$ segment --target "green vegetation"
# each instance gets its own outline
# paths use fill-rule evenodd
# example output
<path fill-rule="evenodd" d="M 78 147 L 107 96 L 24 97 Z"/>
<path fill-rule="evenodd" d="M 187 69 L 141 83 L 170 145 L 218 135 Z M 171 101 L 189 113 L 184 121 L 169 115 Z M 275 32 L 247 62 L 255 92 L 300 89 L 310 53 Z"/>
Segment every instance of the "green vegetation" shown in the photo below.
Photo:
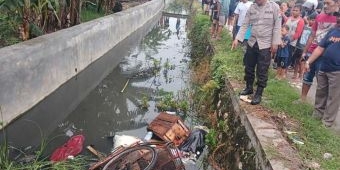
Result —
<path fill-rule="evenodd" d="M 192 27 L 189 32 L 188 37 L 190 39 L 191 43 L 191 48 L 195 50 L 191 50 L 191 58 L 194 63 L 205 57 L 207 53 L 206 48 L 206 47 L 210 46 L 210 37 L 209 30 L 210 22 L 209 18 L 203 15 L 198 15 L 194 18 L 192 18 Z"/>
<path fill-rule="evenodd" d="M 149 100 L 148 96 L 145 94 L 144 93 L 141 101 L 141 108 L 146 109 L 149 107 L 149 103 L 148 105 Z"/>
<path fill-rule="evenodd" d="M 218 134 L 215 129 L 211 128 L 213 129 L 209 129 L 209 131 L 206 136 L 205 138 L 205 142 L 211 149 L 212 150 L 217 147 L 218 141 Z"/>
<path fill-rule="evenodd" d="M 294 104 L 293 101 L 297 100 L 299 97 L 298 91 L 292 87 L 285 81 L 279 81 L 274 78 L 274 71 L 271 71 L 267 87 L 265 91 L 263 105 L 275 112 L 272 114 L 284 113 L 291 119 L 298 121 L 300 129 L 297 129 L 298 137 L 302 139 L 305 145 L 300 145 L 292 143 L 298 150 L 301 157 L 304 161 L 314 161 L 320 163 L 322 169 L 334 170 L 340 168 L 340 148 L 338 147 L 340 143 L 340 137 L 335 135 L 329 130 L 322 126 L 321 122 L 312 118 L 311 115 L 313 109 L 310 104 Z M 210 80 L 218 84 L 213 86 L 207 85 L 205 87 L 210 87 L 215 90 L 224 85 L 226 76 L 229 80 L 242 82 L 244 73 L 243 60 L 243 53 L 241 49 L 231 50 L 231 37 L 224 32 L 221 40 L 213 42 L 215 54 L 211 57 L 210 69 L 212 80 Z M 207 49 L 201 47 L 207 47 L 209 36 L 205 35 L 210 23 L 207 16 L 199 14 L 193 19 L 192 31 L 189 35 L 192 41 L 192 45 L 194 49 Z M 193 52 L 193 58 L 204 58 L 206 55 L 206 51 L 200 51 L 198 50 Z M 209 145 L 214 145 L 215 142 L 212 140 L 210 136 L 215 136 L 217 125 L 215 125 L 215 131 L 212 131 L 207 137 L 207 141 Z M 327 152 L 331 153 L 334 158 L 327 160 L 323 159 L 323 154 Z"/>
<path fill-rule="evenodd" d="M 95 0 L 84 1 L 80 0 L 71 0 L 73 1 L 65 0 L 0 0 L 0 47 L 6 46 L 37 37 L 44 34 L 53 32 L 91 20 L 103 16 L 110 13 L 114 3 L 95 4 Z"/>
<path fill-rule="evenodd" d="M 189 102 L 186 100 L 184 99 L 188 96 L 181 97 L 177 97 L 171 92 L 167 92 L 162 89 L 158 92 L 159 97 L 160 96 L 161 96 L 160 101 L 157 102 L 156 107 L 161 111 L 171 111 L 184 112 L 184 113 L 188 111 L 189 107 Z"/>
<path fill-rule="evenodd" d="M 164 10 L 170 12 L 175 13 L 182 13 L 183 10 L 189 10 L 190 6 L 192 1 L 184 0 L 174 0 L 173 2 L 169 4 L 169 6 Z"/>
<path fill-rule="evenodd" d="M 81 14 L 80 18 L 81 16 L 81 22 L 85 22 L 93 20 L 104 16 L 106 14 L 103 11 L 97 12 L 93 9 L 86 9 L 86 8 L 82 10 Z"/>

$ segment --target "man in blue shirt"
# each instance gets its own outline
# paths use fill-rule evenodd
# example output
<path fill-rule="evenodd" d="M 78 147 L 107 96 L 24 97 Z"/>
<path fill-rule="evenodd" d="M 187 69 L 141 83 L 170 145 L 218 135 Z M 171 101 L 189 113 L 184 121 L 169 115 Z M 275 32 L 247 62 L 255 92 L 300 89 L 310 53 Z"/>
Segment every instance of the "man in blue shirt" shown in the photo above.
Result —
<path fill-rule="evenodd" d="M 310 66 L 316 59 L 322 55 L 322 63 L 317 77 L 318 79 L 318 84 L 315 99 L 315 104 L 314 115 L 321 119 L 323 123 L 327 128 L 333 126 L 335 120 L 340 106 L 340 69 L 340 13 L 335 13 L 337 19 L 337 23 L 335 27 L 329 31 L 319 44 L 310 57 L 306 62 L 306 69 L 308 70 Z"/>

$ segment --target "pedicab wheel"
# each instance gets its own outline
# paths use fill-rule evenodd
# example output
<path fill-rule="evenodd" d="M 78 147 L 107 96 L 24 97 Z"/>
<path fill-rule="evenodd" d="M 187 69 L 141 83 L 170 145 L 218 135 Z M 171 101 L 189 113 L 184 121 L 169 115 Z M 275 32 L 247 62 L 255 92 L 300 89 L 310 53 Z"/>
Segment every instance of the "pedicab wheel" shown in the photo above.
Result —
<path fill-rule="evenodd" d="M 132 168 L 130 167 L 134 165 L 132 164 L 140 164 L 137 166 L 144 166 L 140 168 L 142 169 L 140 170 L 151 170 L 155 165 L 157 161 L 157 154 L 156 150 L 152 147 L 147 145 L 143 145 L 141 146 L 137 146 L 129 148 L 126 149 L 119 154 L 113 158 L 104 166 L 103 170 L 127 170 Z M 143 158 L 143 156 L 138 157 L 136 155 L 140 154 L 141 150 L 144 153 L 151 154 L 147 156 L 150 160 L 147 160 Z M 133 159 L 132 161 L 130 160 Z"/>

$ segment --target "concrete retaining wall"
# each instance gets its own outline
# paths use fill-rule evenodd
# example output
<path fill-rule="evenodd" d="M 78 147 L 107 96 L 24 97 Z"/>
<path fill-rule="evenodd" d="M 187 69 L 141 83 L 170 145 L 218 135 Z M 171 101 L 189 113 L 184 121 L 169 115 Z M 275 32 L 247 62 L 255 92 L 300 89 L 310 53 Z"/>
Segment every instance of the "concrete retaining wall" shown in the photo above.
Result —
<path fill-rule="evenodd" d="M 53 33 L 46 35 L 18 44 L 0 49 L 0 103 L 2 115 L 2 121 L 7 124 L 14 119 L 34 106 L 59 87 L 106 53 L 108 51 L 160 12 L 164 6 L 164 0 L 153 0 L 142 5 L 108 16 Z"/>
<path fill-rule="evenodd" d="M 301 169 L 302 162 L 301 161 L 296 150 L 292 148 L 279 129 L 273 121 L 269 118 L 263 115 L 264 114 L 256 115 L 256 110 L 247 109 L 240 104 L 239 95 L 236 95 L 234 88 L 228 79 L 226 77 L 226 86 L 227 90 L 230 95 L 232 105 L 232 109 L 236 117 L 239 117 L 243 125 L 250 140 L 250 145 L 254 148 L 255 154 L 255 165 L 251 169 L 272 170 L 294 170 Z"/>

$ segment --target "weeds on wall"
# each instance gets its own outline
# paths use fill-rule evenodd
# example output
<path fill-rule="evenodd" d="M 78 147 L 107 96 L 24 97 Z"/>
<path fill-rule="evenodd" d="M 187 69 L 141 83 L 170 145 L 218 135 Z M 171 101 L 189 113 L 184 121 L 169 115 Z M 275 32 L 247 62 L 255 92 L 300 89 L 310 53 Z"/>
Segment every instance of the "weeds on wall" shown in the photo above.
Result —
<path fill-rule="evenodd" d="M 156 107 L 161 111 L 167 111 L 182 112 L 186 113 L 188 111 L 189 107 L 189 102 L 183 97 L 178 96 L 174 96 L 174 94 L 170 92 L 166 92 L 163 90 L 161 90 L 159 94 L 161 97 L 159 101 L 157 102 Z"/>
<path fill-rule="evenodd" d="M 210 37 L 209 30 L 210 22 L 209 18 L 207 16 L 201 15 L 198 14 L 197 17 L 191 18 L 192 26 L 188 35 L 189 40 L 190 38 L 191 44 L 191 56 L 192 62 L 196 65 L 198 65 L 201 60 L 207 55 L 211 46 L 210 45 L 210 41 L 209 43 Z"/>

